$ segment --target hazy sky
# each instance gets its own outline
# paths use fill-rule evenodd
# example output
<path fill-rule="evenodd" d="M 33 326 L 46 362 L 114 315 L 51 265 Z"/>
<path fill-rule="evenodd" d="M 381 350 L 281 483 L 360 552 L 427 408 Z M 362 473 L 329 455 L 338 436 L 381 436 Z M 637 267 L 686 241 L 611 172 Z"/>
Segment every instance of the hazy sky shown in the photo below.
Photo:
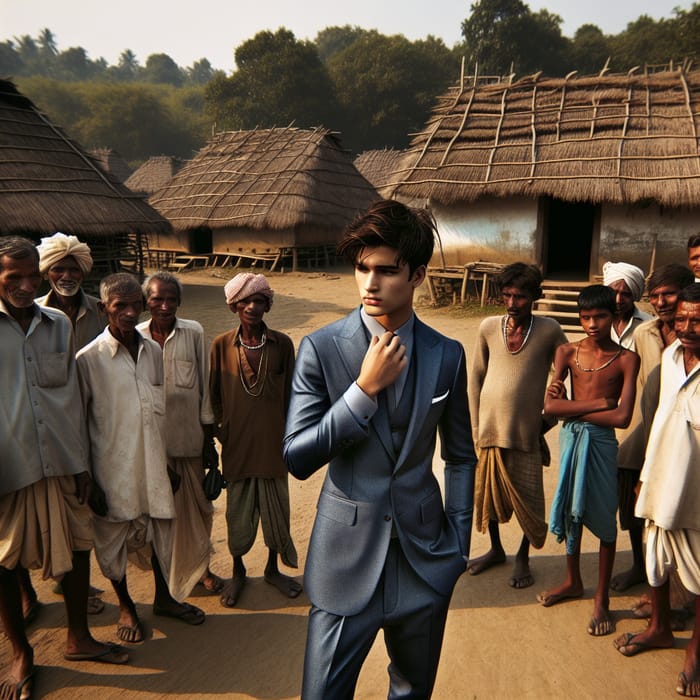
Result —
<path fill-rule="evenodd" d="M 131 49 L 142 64 L 151 53 L 167 53 L 183 68 L 205 56 L 214 67 L 230 72 L 234 67 L 233 51 L 239 44 L 265 29 L 275 30 L 283 26 L 293 31 L 297 38 L 313 39 L 319 30 L 331 26 L 347 24 L 376 29 L 385 34 L 401 33 L 411 39 L 422 38 L 429 34 L 441 37 L 449 47 L 461 39 L 460 24 L 469 14 L 472 0 L 356 0 L 333 2 L 326 0 L 189 0 L 71 0 L 0 0 L 0 41 L 27 34 L 36 37 L 42 28 L 49 28 L 55 35 L 59 50 L 81 45 L 92 59 L 103 57 L 111 64 L 116 64 L 123 49 Z M 529 5 L 533 11 L 545 8 L 563 17 L 562 33 L 571 37 L 581 24 L 594 23 L 607 33 L 617 33 L 644 13 L 656 19 L 672 16 L 673 7 L 690 8 L 693 0 L 530 0 Z"/>

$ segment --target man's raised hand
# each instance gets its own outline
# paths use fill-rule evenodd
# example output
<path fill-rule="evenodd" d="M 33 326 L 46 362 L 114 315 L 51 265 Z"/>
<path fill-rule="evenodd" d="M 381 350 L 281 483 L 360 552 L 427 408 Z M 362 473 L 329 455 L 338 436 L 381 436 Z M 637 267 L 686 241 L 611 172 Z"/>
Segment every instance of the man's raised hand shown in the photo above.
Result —
<path fill-rule="evenodd" d="M 375 336 L 371 339 L 370 344 L 362 364 L 357 384 L 367 395 L 373 398 L 382 390 L 396 381 L 407 362 L 405 346 L 401 342 L 399 336 L 387 331 L 381 337 Z"/>

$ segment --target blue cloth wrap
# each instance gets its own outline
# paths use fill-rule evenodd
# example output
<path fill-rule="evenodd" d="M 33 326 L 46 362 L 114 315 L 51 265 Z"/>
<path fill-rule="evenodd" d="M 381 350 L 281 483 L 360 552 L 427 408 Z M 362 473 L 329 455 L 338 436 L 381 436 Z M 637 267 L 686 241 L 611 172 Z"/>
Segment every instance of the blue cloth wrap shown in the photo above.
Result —
<path fill-rule="evenodd" d="M 595 425 L 577 420 L 566 420 L 560 429 L 560 458 L 559 479 L 550 514 L 550 529 L 557 537 L 558 543 L 565 539 L 567 555 L 576 553 L 584 524 L 601 542 L 615 542 L 617 534 L 616 512 L 617 506 L 617 442 L 614 429 Z"/>

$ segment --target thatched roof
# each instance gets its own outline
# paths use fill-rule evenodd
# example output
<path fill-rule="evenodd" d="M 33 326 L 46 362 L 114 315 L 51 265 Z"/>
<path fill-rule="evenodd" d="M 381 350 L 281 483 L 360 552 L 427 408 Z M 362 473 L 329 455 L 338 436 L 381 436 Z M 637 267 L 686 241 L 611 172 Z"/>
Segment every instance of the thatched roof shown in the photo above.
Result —
<path fill-rule="evenodd" d="M 450 89 L 439 101 L 423 131 L 415 136 L 397 172 L 392 188 L 396 195 L 424 197 L 443 204 L 475 200 L 488 194 L 500 197 L 549 195 L 567 201 L 626 203 L 654 200 L 666 206 L 700 206 L 700 162 L 698 143 L 700 124 L 700 71 L 690 72 L 680 69 L 655 73 L 556 78 L 528 77 L 516 81 L 485 84 L 475 81 Z"/>
<path fill-rule="evenodd" d="M 328 231 L 345 226 L 358 211 L 366 209 L 379 195 L 355 168 L 348 152 L 342 149 L 336 135 L 322 127 L 310 130 L 288 127 L 219 133 L 166 185 L 149 198 L 150 203 L 170 220 L 177 231 L 208 225 L 212 230 L 237 227 L 280 230 L 306 226 Z"/>
<path fill-rule="evenodd" d="M 388 184 L 396 181 L 396 172 L 402 159 L 404 152 L 400 150 L 390 149 L 382 149 L 380 150 L 369 150 L 363 152 L 355 158 L 354 164 L 358 171 L 373 185 L 380 195 L 385 196 L 387 195 L 386 189 Z"/>
<path fill-rule="evenodd" d="M 104 171 L 111 174 L 118 180 L 124 184 L 132 173 L 132 169 L 119 153 L 112 148 L 103 148 L 90 149 L 90 154 L 97 162 Z"/>
<path fill-rule="evenodd" d="M 150 195 L 158 190 L 168 183 L 177 172 L 181 169 L 185 162 L 183 159 L 171 156 L 153 156 L 144 163 L 125 180 L 126 186 L 134 192 Z"/>
<path fill-rule="evenodd" d="M 0 234 L 20 234 L 49 235 L 57 231 L 86 236 L 133 233 L 168 232 L 170 225 L 144 201 L 94 164 L 92 158 L 41 112 L 8 81 L 0 80 Z"/>

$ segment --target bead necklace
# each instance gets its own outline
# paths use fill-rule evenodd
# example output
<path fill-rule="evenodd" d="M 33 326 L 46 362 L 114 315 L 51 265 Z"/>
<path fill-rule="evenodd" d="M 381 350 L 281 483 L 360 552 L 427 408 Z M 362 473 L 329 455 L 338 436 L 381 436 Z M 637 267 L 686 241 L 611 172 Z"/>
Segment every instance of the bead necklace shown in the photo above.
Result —
<path fill-rule="evenodd" d="M 263 392 L 265 381 L 267 374 L 267 362 L 268 354 L 264 348 L 261 353 L 256 376 L 256 380 L 252 387 L 248 386 L 244 376 L 243 364 L 241 358 L 241 352 L 240 348 L 238 353 L 239 373 L 239 377 L 245 393 L 252 397 L 256 398 L 260 396 Z M 261 346 L 264 345 L 264 341 Z"/>
<path fill-rule="evenodd" d="M 247 350 L 252 351 L 258 350 L 264 347 L 266 343 L 266 334 L 263 332 L 260 344 L 254 345 L 250 345 L 246 344 L 240 336 L 240 334 L 238 338 L 240 345 Z"/>
<path fill-rule="evenodd" d="M 512 355 L 516 355 L 522 351 L 529 338 L 533 326 L 534 316 L 530 315 L 530 322 L 524 338 L 517 350 L 511 350 L 508 344 L 507 331 L 508 315 L 503 316 L 502 329 L 503 339 L 506 350 Z"/>
<path fill-rule="evenodd" d="M 623 350 L 621 347 L 610 359 L 605 362 L 599 367 L 587 368 L 582 367 L 579 363 L 579 359 L 580 341 L 576 346 L 575 362 L 576 366 L 580 371 L 585 372 L 595 372 L 600 371 L 604 369 L 610 365 L 613 361 L 619 357 Z"/>

